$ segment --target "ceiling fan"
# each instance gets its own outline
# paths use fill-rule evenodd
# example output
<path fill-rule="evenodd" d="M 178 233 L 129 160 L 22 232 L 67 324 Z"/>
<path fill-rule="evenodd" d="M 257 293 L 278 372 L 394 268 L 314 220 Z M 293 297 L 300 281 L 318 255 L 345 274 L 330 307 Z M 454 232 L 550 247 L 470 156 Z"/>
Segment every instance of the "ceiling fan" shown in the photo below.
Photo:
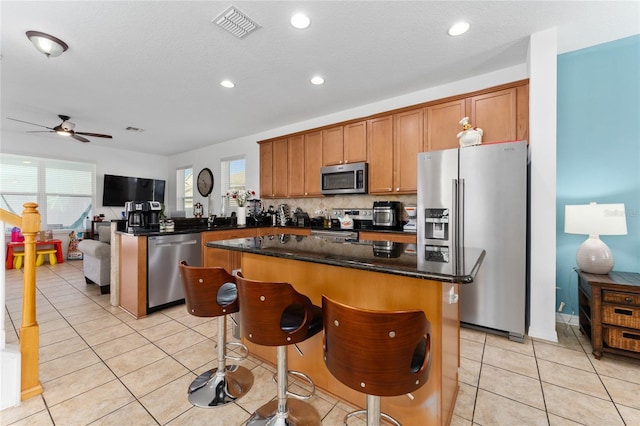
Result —
<path fill-rule="evenodd" d="M 51 127 L 7 117 L 11 120 L 43 127 L 49 129 L 49 132 L 54 132 L 63 136 L 70 136 L 75 139 L 82 142 L 89 142 L 91 141 L 83 136 L 106 138 L 112 138 L 112 135 L 84 132 L 78 132 L 74 131 L 75 123 L 70 122 L 70 117 L 65 115 L 57 115 L 62 120 L 61 124 L 54 127 Z M 45 132 L 43 131 L 31 131 L 27 133 Z"/>

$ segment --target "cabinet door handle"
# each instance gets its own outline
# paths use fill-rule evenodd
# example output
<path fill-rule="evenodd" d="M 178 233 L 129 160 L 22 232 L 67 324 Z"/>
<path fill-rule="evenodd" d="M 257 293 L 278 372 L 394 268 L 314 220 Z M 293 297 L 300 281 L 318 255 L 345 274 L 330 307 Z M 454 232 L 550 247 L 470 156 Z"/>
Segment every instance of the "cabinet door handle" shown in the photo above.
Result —
<path fill-rule="evenodd" d="M 632 316 L 633 315 L 633 311 L 627 309 L 615 308 L 614 309 L 614 313 L 628 316 Z"/>
<path fill-rule="evenodd" d="M 633 334 L 631 333 L 623 332 L 622 335 L 625 338 L 636 340 L 640 340 L 640 335 Z"/>
<path fill-rule="evenodd" d="M 631 297 L 625 297 L 625 302 L 631 303 L 633 300 Z"/>

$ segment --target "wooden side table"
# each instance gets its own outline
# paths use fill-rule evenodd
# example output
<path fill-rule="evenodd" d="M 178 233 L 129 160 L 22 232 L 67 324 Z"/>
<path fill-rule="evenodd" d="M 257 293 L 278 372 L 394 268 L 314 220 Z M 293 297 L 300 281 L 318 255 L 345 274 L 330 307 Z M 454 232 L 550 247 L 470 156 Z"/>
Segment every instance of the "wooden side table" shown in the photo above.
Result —
<path fill-rule="evenodd" d="M 640 273 L 614 271 L 604 275 L 590 274 L 577 270 L 578 276 L 579 310 L 579 322 L 581 332 L 589 337 L 593 348 L 592 352 L 596 359 L 600 359 L 604 352 L 619 354 L 636 358 L 640 358 Z"/>

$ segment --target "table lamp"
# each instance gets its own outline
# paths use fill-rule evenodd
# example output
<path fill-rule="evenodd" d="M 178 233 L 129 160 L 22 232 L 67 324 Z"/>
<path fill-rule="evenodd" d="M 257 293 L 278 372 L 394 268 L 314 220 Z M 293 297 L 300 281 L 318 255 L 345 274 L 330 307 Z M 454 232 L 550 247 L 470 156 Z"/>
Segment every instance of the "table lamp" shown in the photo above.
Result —
<path fill-rule="evenodd" d="M 579 248 L 576 257 L 577 266 L 584 272 L 595 274 L 607 274 L 613 269 L 614 261 L 611 251 L 606 244 L 599 239 L 599 235 L 627 235 L 627 230 L 624 204 L 597 204 L 593 202 L 587 205 L 565 205 L 565 233 L 590 235 Z"/>

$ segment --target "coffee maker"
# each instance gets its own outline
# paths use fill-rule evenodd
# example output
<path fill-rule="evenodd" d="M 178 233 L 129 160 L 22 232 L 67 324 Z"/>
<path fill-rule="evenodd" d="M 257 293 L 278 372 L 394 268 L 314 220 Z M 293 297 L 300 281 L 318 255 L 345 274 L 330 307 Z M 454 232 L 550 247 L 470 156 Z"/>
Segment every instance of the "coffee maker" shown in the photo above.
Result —
<path fill-rule="evenodd" d="M 125 204 L 125 213 L 127 221 L 127 232 L 134 232 L 139 231 L 146 228 L 146 218 L 144 212 L 145 207 L 145 203 L 140 201 L 127 201 Z"/>
<path fill-rule="evenodd" d="M 152 231 L 159 231 L 160 227 L 160 217 L 162 209 L 162 204 L 157 201 L 147 201 L 147 214 L 148 218 L 147 221 L 146 228 Z"/>
<path fill-rule="evenodd" d="M 161 203 L 156 201 L 127 201 L 125 204 L 125 213 L 127 220 L 127 232 L 138 232 L 145 230 L 158 231 L 159 229 L 161 207 Z"/>

